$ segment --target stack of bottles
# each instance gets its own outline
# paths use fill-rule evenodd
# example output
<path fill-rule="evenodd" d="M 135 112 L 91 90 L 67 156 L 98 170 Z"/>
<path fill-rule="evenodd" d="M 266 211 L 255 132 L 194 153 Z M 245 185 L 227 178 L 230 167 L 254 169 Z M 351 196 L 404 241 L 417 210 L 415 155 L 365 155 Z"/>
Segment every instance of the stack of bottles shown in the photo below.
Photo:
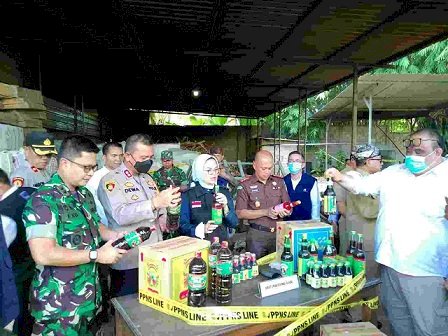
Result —
<path fill-rule="evenodd" d="M 308 241 L 307 234 L 303 234 L 300 249 L 297 255 L 297 273 L 299 278 L 315 289 L 324 288 L 339 287 L 343 286 L 352 280 L 353 276 L 357 275 L 365 269 L 365 254 L 363 248 L 363 234 L 358 234 L 358 240 L 356 240 L 356 232 L 352 230 L 351 235 L 350 243 L 345 257 L 339 256 L 333 242 L 333 235 L 326 241 L 322 253 L 319 255 L 319 246 L 317 240 L 312 240 Z M 281 258 L 281 270 L 282 276 L 289 276 L 294 274 L 294 258 L 291 252 L 291 242 L 290 235 L 285 235 L 284 240 L 284 249 Z"/>
<path fill-rule="evenodd" d="M 233 254 L 229 248 L 227 240 L 220 243 L 218 237 L 214 237 L 209 252 L 209 270 L 207 270 L 206 263 L 202 258 L 200 252 L 196 252 L 196 257 L 192 259 L 189 266 L 188 287 L 189 291 L 188 298 L 188 305 L 195 307 L 205 307 L 207 291 L 206 289 L 208 283 L 209 293 L 210 297 L 215 300 L 217 305 L 230 305 L 232 301 L 232 287 L 237 284 L 255 277 L 259 275 L 258 266 L 255 254 L 248 252 L 241 254 Z"/>

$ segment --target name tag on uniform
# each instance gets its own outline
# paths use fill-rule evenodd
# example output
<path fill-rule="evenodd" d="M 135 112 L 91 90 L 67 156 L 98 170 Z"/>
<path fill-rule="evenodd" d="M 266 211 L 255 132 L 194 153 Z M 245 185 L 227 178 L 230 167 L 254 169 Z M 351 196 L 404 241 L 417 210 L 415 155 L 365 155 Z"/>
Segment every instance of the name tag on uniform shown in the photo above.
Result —
<path fill-rule="evenodd" d="M 202 204 L 202 202 L 200 201 L 192 201 L 191 204 L 192 208 L 200 208 Z"/>

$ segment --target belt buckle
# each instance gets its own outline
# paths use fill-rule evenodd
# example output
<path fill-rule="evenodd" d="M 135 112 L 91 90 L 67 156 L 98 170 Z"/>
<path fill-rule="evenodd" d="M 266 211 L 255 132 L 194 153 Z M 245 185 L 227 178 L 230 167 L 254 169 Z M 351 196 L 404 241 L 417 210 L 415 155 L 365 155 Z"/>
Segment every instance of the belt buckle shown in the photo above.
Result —
<path fill-rule="evenodd" d="M 273 227 L 271 227 L 270 230 L 271 233 L 274 233 L 275 232 L 275 228 Z"/>

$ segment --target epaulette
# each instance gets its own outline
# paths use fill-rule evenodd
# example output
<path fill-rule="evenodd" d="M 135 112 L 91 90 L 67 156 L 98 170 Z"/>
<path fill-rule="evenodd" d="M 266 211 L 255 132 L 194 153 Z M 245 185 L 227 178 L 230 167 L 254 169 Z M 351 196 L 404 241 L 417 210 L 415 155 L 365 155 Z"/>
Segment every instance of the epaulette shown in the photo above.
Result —
<path fill-rule="evenodd" d="M 252 176 L 247 176 L 239 181 L 241 182 L 239 183 L 242 183 L 248 180 L 250 180 L 248 179 Z"/>
<path fill-rule="evenodd" d="M 271 175 L 271 177 L 278 178 L 279 179 L 283 179 L 283 177 L 278 175 Z"/>

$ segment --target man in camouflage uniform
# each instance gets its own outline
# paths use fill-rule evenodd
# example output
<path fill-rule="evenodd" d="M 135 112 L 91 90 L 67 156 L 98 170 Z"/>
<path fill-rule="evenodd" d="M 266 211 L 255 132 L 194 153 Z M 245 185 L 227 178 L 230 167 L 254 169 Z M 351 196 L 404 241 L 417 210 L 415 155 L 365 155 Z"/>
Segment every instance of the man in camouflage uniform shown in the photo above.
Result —
<path fill-rule="evenodd" d="M 153 175 L 154 180 L 161 191 L 166 189 L 170 186 L 180 187 L 180 191 L 185 191 L 188 187 L 188 181 L 186 175 L 181 168 L 175 167 L 173 163 L 173 152 L 170 150 L 166 150 L 161 152 L 161 159 L 163 167 L 156 171 Z M 167 217 L 167 232 L 163 232 L 163 239 L 166 240 L 179 236 L 179 223 L 180 205 L 176 207 L 169 207 Z"/>
<path fill-rule="evenodd" d="M 53 138 L 49 133 L 34 131 L 25 136 L 24 150 L 26 161 L 25 165 L 20 166 L 13 171 L 10 177 L 12 184 L 18 187 L 29 187 L 38 188 L 49 180 L 51 175 L 46 169 L 52 155 L 57 153 L 55 147 Z"/>
<path fill-rule="evenodd" d="M 107 264 L 117 262 L 126 251 L 113 248 L 111 243 L 122 235 L 107 229 L 99 220 L 92 195 L 85 185 L 96 169 L 96 154 L 99 150 L 92 141 L 81 136 L 70 136 L 63 141 L 58 159 L 59 165 L 57 173 L 36 191 L 28 201 L 23 212 L 23 219 L 26 229 L 26 233 L 32 256 L 36 263 L 36 271 L 31 287 L 31 313 L 36 319 L 33 329 L 33 335 L 90 335 L 93 328 L 89 324 L 95 316 L 101 300 L 101 289 L 98 281 L 97 262 Z M 109 241 L 98 249 L 101 240 Z"/>
<path fill-rule="evenodd" d="M 129 232 L 141 227 L 152 227 L 156 229 L 147 241 L 143 242 L 142 245 L 153 243 L 162 240 L 161 231 L 166 231 L 166 207 L 171 206 L 176 207 L 180 201 L 179 188 L 169 188 L 159 192 L 154 181 L 148 173 L 152 165 L 154 153 L 151 138 L 145 134 L 134 134 L 127 139 L 124 151 L 124 162 L 117 168 L 111 171 L 102 178 L 97 191 L 99 200 L 103 206 L 109 224 L 109 228 L 113 230 L 120 230 L 124 227 Z M 111 296 L 116 297 L 136 293 L 138 289 L 138 249 L 132 249 L 120 262 L 112 266 L 111 273 Z"/>

